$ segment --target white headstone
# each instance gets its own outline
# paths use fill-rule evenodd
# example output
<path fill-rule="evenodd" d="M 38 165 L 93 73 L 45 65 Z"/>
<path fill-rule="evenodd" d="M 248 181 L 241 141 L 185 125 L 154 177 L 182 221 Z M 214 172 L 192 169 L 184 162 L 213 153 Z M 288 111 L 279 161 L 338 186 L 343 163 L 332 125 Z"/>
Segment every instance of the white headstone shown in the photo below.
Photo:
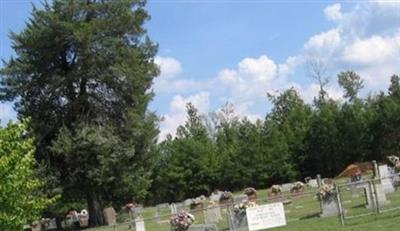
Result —
<path fill-rule="evenodd" d="M 172 203 L 170 204 L 171 214 L 173 214 L 177 213 L 177 208 L 175 204 L 176 203 Z"/>
<path fill-rule="evenodd" d="M 286 220 L 283 203 L 279 202 L 280 203 L 275 203 L 258 206 L 246 209 L 247 218 L 249 231 L 262 230 L 286 225 Z"/>
<path fill-rule="evenodd" d="M 307 184 L 311 187 L 313 188 L 317 188 L 318 186 L 317 180 L 316 179 L 312 179 L 310 180 L 309 180 Z"/>
<path fill-rule="evenodd" d="M 390 177 L 390 172 L 389 174 L 388 166 L 386 165 L 380 165 L 379 167 L 379 171 L 382 185 L 385 193 L 393 193 L 395 190 L 394 185 L 393 187 L 392 181 Z"/>
<path fill-rule="evenodd" d="M 136 230 L 134 231 L 145 231 L 145 226 L 144 222 L 142 218 L 137 218 L 135 221 L 135 226 Z"/>
<path fill-rule="evenodd" d="M 294 184 L 292 183 L 285 183 L 287 184 L 282 184 L 282 192 L 289 192 L 291 188 L 292 188 Z"/>
<path fill-rule="evenodd" d="M 217 191 L 216 193 L 212 192 L 209 198 L 210 198 L 211 201 L 219 202 L 219 201 L 221 197 L 222 193 L 221 191 Z"/>
<path fill-rule="evenodd" d="M 388 201 L 384 192 L 383 187 L 381 184 L 375 184 L 376 193 L 374 190 L 373 186 L 371 186 L 372 192 L 371 194 L 371 191 L 369 187 L 370 186 L 365 186 L 365 190 L 364 191 L 366 195 L 367 203 L 366 207 L 369 209 L 371 209 L 375 208 L 376 204 L 375 193 L 377 196 L 377 200 L 379 204 L 380 207 L 384 206 L 390 203 L 389 199 Z"/>

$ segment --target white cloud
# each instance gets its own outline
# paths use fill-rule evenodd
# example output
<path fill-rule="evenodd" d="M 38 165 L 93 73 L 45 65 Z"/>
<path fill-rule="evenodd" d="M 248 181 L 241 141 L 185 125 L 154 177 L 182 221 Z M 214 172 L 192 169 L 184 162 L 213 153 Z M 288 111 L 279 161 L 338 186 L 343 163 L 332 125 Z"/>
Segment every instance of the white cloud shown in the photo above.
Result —
<path fill-rule="evenodd" d="M 164 140 L 168 134 L 175 136 L 176 130 L 179 125 L 183 125 L 185 123 L 187 114 L 186 113 L 186 105 L 190 102 L 198 109 L 199 113 L 207 113 L 209 109 L 209 103 L 210 105 L 209 96 L 209 92 L 200 92 L 197 94 L 193 95 L 186 97 L 186 98 L 180 95 L 175 95 L 170 103 L 169 110 L 167 114 L 163 116 L 164 118 L 160 125 L 161 131 L 159 135 L 159 140 Z"/>
<path fill-rule="evenodd" d="M 340 4 L 329 5 L 324 9 L 325 17 L 336 24 L 333 27 L 312 36 L 305 42 L 301 51 L 290 56 L 282 63 L 278 63 L 265 54 L 258 57 L 247 57 L 238 62 L 237 66 L 233 68 L 221 68 L 216 77 L 201 81 L 184 78 L 173 78 L 163 83 L 164 92 L 174 90 L 175 94 L 183 92 L 188 89 L 192 90 L 189 97 L 185 98 L 180 95 L 175 96 L 170 105 L 170 110 L 165 117 L 162 127 L 163 131 L 161 137 L 169 133 L 174 133 L 177 126 L 186 120 L 185 104 L 190 100 L 197 101 L 202 111 L 208 109 L 210 103 L 209 98 L 213 99 L 214 107 L 216 99 L 221 105 L 227 101 L 232 102 L 235 106 L 237 114 L 241 117 L 247 116 L 253 120 L 264 117 L 264 113 L 259 113 L 261 107 L 268 106 L 266 99 L 266 92 L 278 92 L 293 86 L 307 102 L 311 103 L 314 97 L 318 96 L 319 86 L 315 83 L 309 83 L 310 79 L 306 80 L 303 72 L 309 56 L 327 63 L 328 73 L 336 73 L 348 69 L 356 71 L 364 80 L 365 92 L 385 89 L 389 83 L 389 79 L 392 74 L 400 74 L 400 5 L 398 1 L 376 1 L 372 2 L 356 2 L 352 9 L 345 11 Z M 343 96 L 343 92 L 337 84 L 335 76 L 331 76 L 330 85 L 326 86 L 329 97 L 340 100 Z"/>
<path fill-rule="evenodd" d="M 400 7 L 400 1 L 398 0 L 371 0 L 370 2 L 374 3 L 382 7 Z"/>
<path fill-rule="evenodd" d="M 369 38 L 363 39 L 359 39 L 348 46 L 344 49 L 343 56 L 344 60 L 352 63 L 361 64 L 375 65 L 390 61 L 390 59 L 396 59 L 400 54 L 400 32 L 397 36 L 391 37 L 382 37 L 378 35 L 373 36 Z"/>
<path fill-rule="evenodd" d="M 157 56 L 154 61 L 160 68 L 160 78 L 173 78 L 180 74 L 182 71 L 181 63 L 177 60 L 175 58 L 169 57 L 165 57 Z"/>
<path fill-rule="evenodd" d="M 311 37 L 305 44 L 304 47 L 307 53 L 308 52 L 318 54 L 325 55 L 332 53 L 340 44 L 341 40 L 341 36 L 340 32 L 338 28 L 335 28 L 328 31 L 324 32 L 321 33 Z"/>
<path fill-rule="evenodd" d="M 324 13 L 327 19 L 332 21 L 336 21 L 341 19 L 343 16 L 341 12 L 341 4 L 337 3 L 338 4 L 335 4 L 328 6 L 324 9 Z"/>
<path fill-rule="evenodd" d="M 241 75 L 251 77 L 249 78 L 254 78 L 261 81 L 267 81 L 272 79 L 276 77 L 277 71 L 277 66 L 274 61 L 269 58 L 265 55 L 261 55 L 258 59 L 250 58 L 246 58 L 241 61 L 238 65 L 238 70 Z"/>

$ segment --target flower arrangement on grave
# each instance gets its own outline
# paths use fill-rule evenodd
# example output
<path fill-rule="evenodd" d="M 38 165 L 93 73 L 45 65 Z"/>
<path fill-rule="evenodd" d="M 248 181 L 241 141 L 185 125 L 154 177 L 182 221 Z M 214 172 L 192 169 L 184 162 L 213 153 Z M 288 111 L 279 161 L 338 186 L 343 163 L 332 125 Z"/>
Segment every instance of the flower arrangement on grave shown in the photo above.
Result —
<path fill-rule="evenodd" d="M 250 196 L 256 194 L 257 194 L 257 192 L 255 188 L 249 187 L 244 189 L 244 194 L 248 195 L 246 196 Z"/>
<path fill-rule="evenodd" d="M 247 195 L 249 200 L 252 201 L 256 201 L 257 199 L 257 192 L 255 188 L 249 187 L 244 189 L 244 194 Z"/>
<path fill-rule="evenodd" d="M 184 211 L 181 211 L 171 216 L 170 221 L 170 223 L 174 231 L 185 231 L 194 223 L 195 219 L 194 215 L 191 214 Z"/>
<path fill-rule="evenodd" d="M 298 181 L 294 183 L 290 190 L 291 193 L 294 193 L 303 192 L 305 188 L 305 184 L 300 181 Z"/>
<path fill-rule="evenodd" d="M 334 197 L 336 194 L 335 186 L 334 183 L 323 183 L 319 189 L 317 195 L 318 195 L 318 199 L 324 201 L 330 201 L 335 198 Z"/>
<path fill-rule="evenodd" d="M 232 193 L 228 191 L 223 191 L 225 192 L 221 192 L 223 193 L 221 194 L 219 202 L 221 203 L 225 203 L 230 202 L 233 200 L 233 195 Z"/>
<path fill-rule="evenodd" d="M 400 158 L 398 156 L 390 155 L 392 156 L 387 156 L 387 158 L 391 163 L 395 172 L 395 173 L 399 173 L 400 171 Z"/>
<path fill-rule="evenodd" d="M 202 196 L 192 199 L 190 206 L 190 209 L 196 209 L 201 208 L 202 205 L 206 200 L 205 196 L 202 195 Z"/>
<path fill-rule="evenodd" d="M 271 189 L 271 193 L 274 195 L 280 194 L 282 191 L 282 187 L 279 185 L 272 185 Z"/>
<path fill-rule="evenodd" d="M 234 207 L 234 211 L 246 210 L 248 208 L 256 207 L 257 205 L 256 203 L 246 199 L 244 200 L 240 203 L 235 205 Z"/>

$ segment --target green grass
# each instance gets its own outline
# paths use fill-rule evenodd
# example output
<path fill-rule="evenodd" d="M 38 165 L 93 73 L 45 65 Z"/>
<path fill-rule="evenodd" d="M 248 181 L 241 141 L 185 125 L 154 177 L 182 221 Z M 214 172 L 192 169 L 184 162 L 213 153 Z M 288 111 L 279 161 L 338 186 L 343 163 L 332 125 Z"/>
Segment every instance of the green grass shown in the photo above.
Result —
<path fill-rule="evenodd" d="M 346 225 L 342 226 L 338 217 L 324 218 L 320 218 L 318 215 L 320 211 L 320 206 L 315 196 L 315 189 L 308 189 L 303 196 L 297 197 L 290 197 L 290 195 L 284 195 L 292 202 L 284 207 L 287 221 L 287 226 L 271 229 L 269 230 L 278 231 L 321 231 L 319 230 L 328 231 L 332 230 L 345 231 L 358 231 L 386 229 L 387 230 L 400 230 L 399 226 L 400 216 L 400 209 L 395 209 L 400 206 L 400 190 L 386 196 L 391 201 L 388 205 L 382 208 L 382 213 L 378 215 L 372 215 L 354 218 L 345 220 Z M 342 188 L 342 201 L 344 201 L 344 208 L 348 217 L 368 213 L 372 211 L 365 208 L 365 199 L 362 193 L 362 189 L 358 189 L 359 197 L 354 197 L 349 190 Z M 156 209 L 153 207 L 143 208 L 142 214 L 145 221 L 146 231 L 170 231 L 170 227 L 168 222 L 170 216 L 168 208 L 160 214 L 163 216 L 158 219 L 155 218 Z M 128 227 L 130 223 L 124 223 L 114 227 L 110 226 L 93 229 L 87 229 L 91 231 L 132 231 Z M 258 190 L 258 204 L 271 203 L 267 199 L 268 195 L 267 190 Z M 218 225 L 219 230 L 228 230 L 227 217 L 226 212 L 221 213 L 223 218 Z M 204 214 L 200 212 L 194 214 L 196 218 L 195 224 L 202 224 L 204 221 Z M 388 210 L 394 209 L 392 212 Z"/>

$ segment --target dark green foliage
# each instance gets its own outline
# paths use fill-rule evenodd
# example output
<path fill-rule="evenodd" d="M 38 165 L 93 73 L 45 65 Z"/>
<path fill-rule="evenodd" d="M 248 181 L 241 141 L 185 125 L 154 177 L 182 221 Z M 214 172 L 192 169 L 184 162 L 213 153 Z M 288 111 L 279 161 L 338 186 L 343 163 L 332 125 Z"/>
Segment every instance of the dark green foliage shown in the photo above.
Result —
<path fill-rule="evenodd" d="M 56 0 L 51 5 L 45 4 L 43 10 L 34 9 L 25 29 L 20 34 L 12 33 L 11 37 L 16 57 L 9 60 L 1 71 L 0 101 L 15 101 L 19 117 L 32 117 L 31 131 L 37 138 L 35 158 L 41 163 L 48 175 L 59 176 L 59 182 L 63 189 L 64 198 L 73 195 L 86 197 L 91 214 L 90 225 L 97 225 L 102 223 L 101 207 L 111 201 L 119 204 L 132 198 L 143 199 L 146 195 L 151 168 L 150 164 L 157 134 L 157 117 L 147 111 L 147 106 L 153 95 L 150 88 L 154 77 L 158 74 L 158 69 L 153 61 L 157 46 L 148 39 L 143 25 L 149 17 L 144 8 L 145 2 L 140 0 L 103 1 L 85 0 L 74 1 L 64 0 Z"/>
<path fill-rule="evenodd" d="M 245 118 L 240 120 L 235 114 L 233 104 L 226 104 L 219 112 L 204 116 L 199 115 L 193 105 L 188 105 L 188 122 L 178 129 L 177 138 L 170 137 L 159 146 L 161 156 L 152 187 L 153 201 L 176 201 L 189 197 L 193 197 L 217 188 L 223 190 L 240 190 L 249 186 L 260 188 L 274 184 L 297 180 L 301 180 L 305 177 L 320 174 L 325 177 L 333 177 L 340 173 L 347 165 L 357 162 L 377 160 L 384 161 L 386 155 L 400 153 L 400 80 L 398 76 L 392 76 L 388 94 L 381 93 L 375 96 L 370 96 L 364 100 L 357 95 L 362 86 L 361 78 L 351 70 L 339 74 L 338 78 L 348 100 L 334 100 L 326 96 L 317 98 L 312 105 L 305 103 L 294 89 L 289 89 L 276 96 L 268 95 L 273 107 L 264 120 L 252 122 Z"/>

